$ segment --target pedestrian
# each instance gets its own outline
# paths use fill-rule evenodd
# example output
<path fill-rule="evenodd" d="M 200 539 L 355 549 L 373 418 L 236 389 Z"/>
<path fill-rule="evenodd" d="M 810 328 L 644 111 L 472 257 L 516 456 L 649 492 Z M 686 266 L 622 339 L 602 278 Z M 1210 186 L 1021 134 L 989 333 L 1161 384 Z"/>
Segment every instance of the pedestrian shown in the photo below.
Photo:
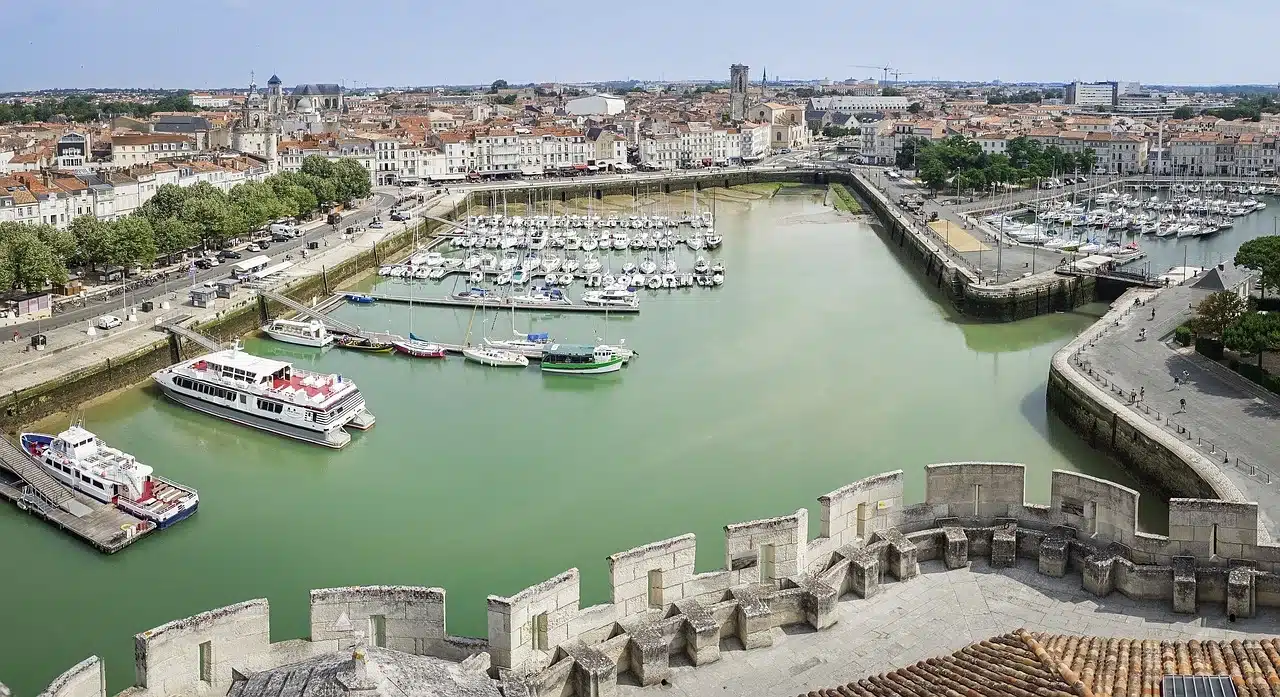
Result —
<path fill-rule="evenodd" d="M 1144 387 L 1140 387 L 1139 394 L 1139 401 L 1143 401 L 1145 397 L 1145 387 L 1143 386 Z"/>
<path fill-rule="evenodd" d="M 1137 396 L 1135 391 L 1131 390 L 1129 397 L 1129 403 L 1132 404 L 1136 402 L 1137 400 Z"/>
<path fill-rule="evenodd" d="M 1189 372 L 1185 370 L 1182 373 L 1182 382 L 1185 384 L 1189 384 Z"/>
<path fill-rule="evenodd" d="M 1156 311 L 1154 307 L 1151 310 L 1150 320 L 1154 320 L 1155 318 Z"/>
<path fill-rule="evenodd" d="M 1185 398 L 1181 398 L 1180 401 L 1180 412 L 1185 412 L 1186 408 L 1186 402 Z"/>
<path fill-rule="evenodd" d="M 1175 389 L 1177 388 L 1179 384 L 1179 380 L 1178 376 L 1174 375 L 1174 381 Z"/>

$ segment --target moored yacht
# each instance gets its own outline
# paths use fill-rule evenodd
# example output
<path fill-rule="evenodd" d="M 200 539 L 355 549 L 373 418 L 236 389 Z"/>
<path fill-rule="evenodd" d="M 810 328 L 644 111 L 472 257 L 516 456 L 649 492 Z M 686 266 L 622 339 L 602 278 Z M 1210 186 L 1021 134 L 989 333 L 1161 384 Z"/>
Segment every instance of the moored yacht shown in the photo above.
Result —
<path fill-rule="evenodd" d="M 132 515 L 152 522 L 162 529 L 196 513 L 199 499 L 196 490 L 154 475 L 152 467 L 138 462 L 133 456 L 108 446 L 89 431 L 77 424 L 55 436 L 37 433 L 24 433 L 19 437 L 22 448 L 59 482 L 104 503 L 109 503 Z"/>
<path fill-rule="evenodd" d="M 343 447 L 351 440 L 344 426 L 365 430 L 376 422 L 356 384 L 336 374 L 322 374 L 298 369 L 288 362 L 254 356 L 237 347 L 208 354 L 157 371 L 151 375 L 167 397 L 182 405 L 226 420 L 289 437 L 333 448 Z"/>
<path fill-rule="evenodd" d="M 274 340 L 282 342 L 312 347 L 324 347 L 334 342 L 334 337 L 328 333 L 324 324 L 316 319 L 304 322 L 283 319 L 279 318 L 262 327 L 262 331 Z"/>

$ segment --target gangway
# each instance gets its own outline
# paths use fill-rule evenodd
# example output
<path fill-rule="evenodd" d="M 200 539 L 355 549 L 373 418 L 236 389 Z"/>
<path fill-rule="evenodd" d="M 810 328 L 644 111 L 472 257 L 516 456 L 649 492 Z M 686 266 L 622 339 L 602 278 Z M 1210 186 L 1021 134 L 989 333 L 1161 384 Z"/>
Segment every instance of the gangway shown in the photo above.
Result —
<path fill-rule="evenodd" d="M 224 347 L 216 341 L 192 329 L 181 326 L 181 322 L 185 321 L 190 318 L 188 315 L 170 320 L 159 325 L 163 329 L 176 335 L 189 340 L 202 346 L 212 352 L 222 351 Z"/>
<path fill-rule="evenodd" d="M 0 465 L 12 472 L 30 487 L 31 491 L 47 502 L 70 513 L 77 515 L 87 512 L 87 508 L 76 500 L 71 490 L 56 480 L 17 446 L 5 438 L 0 438 Z"/>
<path fill-rule="evenodd" d="M 324 324 L 328 329 L 338 332 L 357 336 L 362 335 L 361 328 L 333 318 L 326 314 L 278 293 L 264 289 L 258 292 L 261 296 L 281 304 L 308 318 L 317 320 Z"/>

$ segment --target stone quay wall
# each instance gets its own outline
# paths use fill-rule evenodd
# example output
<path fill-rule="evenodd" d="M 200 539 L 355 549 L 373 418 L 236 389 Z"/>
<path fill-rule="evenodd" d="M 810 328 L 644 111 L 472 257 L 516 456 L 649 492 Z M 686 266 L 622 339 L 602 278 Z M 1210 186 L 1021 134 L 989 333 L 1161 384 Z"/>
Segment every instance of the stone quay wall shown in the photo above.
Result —
<path fill-rule="evenodd" d="M 123 356 L 111 358 L 38 385 L 0 396 L 0 429 L 13 433 L 23 426 L 55 413 L 66 411 L 113 390 L 125 388 L 146 380 L 154 372 L 184 358 L 205 353 L 205 348 L 186 340 L 157 333 L 155 341 Z M 427 237 L 446 225 L 436 220 L 427 220 L 414 227 L 380 241 L 371 248 L 319 273 L 292 281 L 277 292 L 303 303 L 310 304 L 327 297 L 336 289 L 359 280 L 382 264 L 408 253 L 416 235 Z M 219 340 L 228 340 L 256 330 L 264 323 L 264 313 L 272 317 L 290 314 L 291 310 L 275 302 L 265 303 L 265 308 L 255 299 L 239 301 L 219 311 L 213 319 L 193 326 L 196 331 Z M 443 219 L 454 219 L 461 208 L 455 206 Z"/>
<path fill-rule="evenodd" d="M 1085 372 L 1090 369 L 1077 361 L 1080 351 L 1095 341 L 1112 326 L 1118 317 L 1133 310 L 1135 298 L 1152 296 L 1151 289 L 1131 289 L 1119 298 L 1102 318 L 1055 354 L 1050 365 L 1046 397 L 1048 409 L 1064 421 L 1093 447 L 1111 455 L 1136 478 L 1148 484 L 1162 497 L 1215 498 L 1230 501 L 1245 501 L 1244 494 L 1219 470 L 1218 466 L 1186 443 L 1134 412 L 1114 394 L 1091 379 Z M 1264 539 L 1269 540 L 1269 534 L 1263 531 Z"/>
<path fill-rule="evenodd" d="M 120 694 L 133 697 L 225 692 L 235 676 L 365 644 L 460 661 L 488 653 L 492 676 L 502 681 L 508 694 L 607 695 L 615 693 L 619 673 L 628 672 L 644 686 L 669 678 L 673 656 L 700 666 L 719 660 L 723 640 L 749 650 L 770 646 L 779 627 L 801 626 L 820 631 L 840 620 L 841 596 L 874 597 L 885 582 L 911 582 L 923 561 L 940 560 L 951 569 L 982 557 L 997 569 L 1033 559 L 1040 573 L 1053 576 L 1079 575 L 1081 587 L 1101 597 L 1117 591 L 1131 598 L 1168 604 L 1179 613 L 1222 612 L 1249 618 L 1261 607 L 1280 607 L 1280 548 L 1264 538 L 1255 503 L 1179 497 L 1170 501 L 1168 536 L 1137 530 L 1138 492 L 1108 481 L 1061 470 L 1052 472 L 1048 504 L 1027 503 L 1023 464 L 962 461 L 925 467 L 925 500 L 904 506 L 904 474 L 898 470 L 860 480 L 819 497 L 820 532 L 809 540 L 806 509 L 775 518 L 726 525 L 723 567 L 698 573 L 695 536 L 686 533 L 609 556 L 610 602 L 582 607 L 579 570 L 572 569 L 510 595 L 489 595 L 486 638 L 453 637 L 447 632 L 445 590 L 431 587 L 381 586 L 324 589 L 310 592 L 310 638 L 270 643 L 268 601 L 253 600 L 175 621 L 135 636 L 136 685 Z M 106 697 L 102 663 L 92 657 L 56 679 L 42 697 Z"/>

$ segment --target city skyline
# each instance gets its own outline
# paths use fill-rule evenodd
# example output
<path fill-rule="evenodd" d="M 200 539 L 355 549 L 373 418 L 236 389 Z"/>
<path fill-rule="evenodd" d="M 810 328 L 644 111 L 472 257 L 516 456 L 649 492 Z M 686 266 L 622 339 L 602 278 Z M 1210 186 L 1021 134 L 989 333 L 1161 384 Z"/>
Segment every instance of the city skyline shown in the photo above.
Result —
<path fill-rule="evenodd" d="M 260 86 L 274 72 L 288 85 L 305 82 L 343 82 L 348 88 L 440 84 L 486 84 L 498 78 L 517 83 L 726 79 L 729 62 L 748 63 L 752 82 L 766 70 L 778 79 L 879 78 L 883 72 L 862 66 L 886 65 L 902 71 L 903 81 L 931 80 L 1029 82 L 1131 80 L 1154 84 L 1276 84 L 1264 58 L 1268 28 L 1280 20 L 1280 8 L 1229 0 L 1209 6 L 1187 2 L 1081 0 L 1070 9 L 988 0 L 957 6 L 930 0 L 909 14 L 897 8 L 822 2 L 789 24 L 769 21 L 775 5 L 749 0 L 725 7 L 656 0 L 640 15 L 606 5 L 592 8 L 592 22 L 580 23 L 539 3 L 492 2 L 482 19 L 492 27 L 491 40 L 467 5 L 421 6 L 400 0 L 359 7 L 360 17 L 351 21 L 352 6 L 329 0 L 315 0 L 301 14 L 294 3 L 218 0 L 186 19 L 154 0 L 124 5 L 21 5 L 9 8 L 9 34 L 26 39 L 26 54 L 43 58 L 0 78 L 0 91 L 103 87 L 218 89 L 247 84 L 254 73 Z M 130 50 L 63 51 L 70 6 L 78 23 Z M 1212 28 L 1231 20 L 1230 45 L 1213 46 L 1211 37 L 1227 35 Z M 200 32 L 173 31 L 174 22 L 200 24 Z M 1080 20 L 1077 32 L 1062 24 L 1064 13 Z M 629 36 L 634 42 L 629 50 L 615 48 Z M 655 21 L 660 17 L 681 17 L 679 22 Z"/>

